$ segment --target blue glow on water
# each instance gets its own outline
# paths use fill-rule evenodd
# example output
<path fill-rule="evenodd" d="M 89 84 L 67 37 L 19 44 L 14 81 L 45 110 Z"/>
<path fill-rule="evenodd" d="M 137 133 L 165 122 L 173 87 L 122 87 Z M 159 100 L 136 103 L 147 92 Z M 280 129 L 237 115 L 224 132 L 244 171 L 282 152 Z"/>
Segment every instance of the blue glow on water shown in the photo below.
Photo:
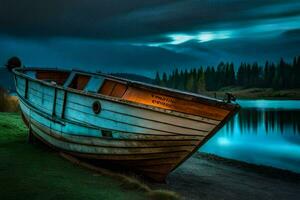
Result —
<path fill-rule="evenodd" d="M 237 101 L 241 106 L 243 108 L 264 109 L 272 109 L 291 110 L 300 110 L 300 101 L 298 100 L 238 100 L 240 101 Z"/>
<path fill-rule="evenodd" d="M 300 101 L 292 100 L 244 100 L 238 102 L 242 107 L 241 111 L 224 127 L 210 140 L 200 149 L 200 151 L 215 154 L 220 156 L 244 161 L 252 163 L 271 166 L 279 168 L 286 169 L 300 173 Z"/>

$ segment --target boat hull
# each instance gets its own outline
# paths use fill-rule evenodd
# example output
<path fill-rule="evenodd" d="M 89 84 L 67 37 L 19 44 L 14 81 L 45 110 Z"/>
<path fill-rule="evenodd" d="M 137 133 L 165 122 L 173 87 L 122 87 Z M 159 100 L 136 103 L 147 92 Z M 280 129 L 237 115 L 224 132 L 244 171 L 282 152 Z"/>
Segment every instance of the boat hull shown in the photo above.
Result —
<path fill-rule="evenodd" d="M 52 148 L 59 151 L 81 158 L 95 161 L 111 168 L 122 167 L 139 172 L 152 179 L 159 182 L 163 182 L 168 174 L 174 169 L 176 165 L 182 161 L 186 157 L 199 145 L 199 140 L 182 138 L 178 137 L 172 140 L 159 138 L 158 140 L 151 139 L 120 141 L 106 139 L 88 138 L 84 136 L 73 136 L 69 137 L 66 135 L 63 136 L 59 133 L 52 130 L 35 120 L 31 118 L 22 111 L 23 120 L 30 130 L 30 132 L 36 138 Z"/>
<path fill-rule="evenodd" d="M 174 111 L 158 107 L 153 107 L 150 102 L 142 104 L 142 95 L 147 95 L 151 98 L 150 93 L 137 93 L 139 98 L 135 98 L 132 89 L 126 100 L 101 96 L 54 85 L 31 78 L 20 73 L 16 73 L 15 77 L 16 87 L 23 118 L 31 133 L 37 138 L 57 150 L 82 158 L 107 163 L 113 167 L 122 166 L 139 172 L 157 181 L 164 181 L 168 174 L 188 158 L 211 137 L 236 113 L 237 109 L 228 109 L 226 105 L 216 106 L 212 104 L 208 106 L 200 103 L 195 102 L 189 106 L 190 112 L 197 111 L 197 115 L 178 112 L 183 109 L 182 105 L 186 101 L 160 96 L 159 98 L 175 105 L 179 102 L 180 106 L 174 107 Z M 95 101 L 101 105 L 100 111 L 96 113 L 93 107 Z M 128 100 L 141 103 L 132 103 Z"/>

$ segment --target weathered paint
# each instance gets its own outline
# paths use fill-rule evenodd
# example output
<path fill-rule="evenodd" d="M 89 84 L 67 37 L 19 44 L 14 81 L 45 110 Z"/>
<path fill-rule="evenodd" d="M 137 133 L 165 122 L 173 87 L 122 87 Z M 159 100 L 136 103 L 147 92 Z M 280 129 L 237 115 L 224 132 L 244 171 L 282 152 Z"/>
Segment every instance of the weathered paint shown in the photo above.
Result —
<path fill-rule="evenodd" d="M 98 75 L 89 75 L 84 77 L 78 87 L 83 87 L 80 93 L 73 89 L 66 88 L 71 84 L 76 88 L 72 81 L 77 72 L 66 72 L 70 76 L 64 80 L 60 78 L 59 82 L 62 86 L 53 81 L 46 83 L 34 80 L 34 72 L 27 77 L 17 72 L 16 81 L 17 92 L 19 96 L 21 109 L 31 129 L 37 137 L 51 146 L 78 156 L 106 160 L 115 161 L 119 164 L 129 165 L 159 180 L 163 178 L 202 144 L 212 133 L 216 131 L 232 111 L 220 107 L 215 108 L 204 104 L 193 104 L 190 109 L 198 109 L 197 114 L 193 115 L 179 112 L 187 101 L 177 101 L 177 107 L 174 111 L 162 110 L 139 100 L 133 100 L 133 93 L 131 87 L 123 87 L 124 82 L 115 85 L 107 95 L 120 99 L 114 100 L 106 98 L 97 93 L 102 91 L 105 78 Z M 102 110 L 99 114 L 93 113 L 92 104 L 96 101 L 100 101 Z M 136 92 L 138 99 L 142 99 L 142 94 L 148 95 L 159 94 L 155 93 Z M 212 112 L 218 115 L 207 115 Z M 146 159 L 147 163 L 141 162 Z M 199 111 L 198 106 L 202 106 Z"/>
<path fill-rule="evenodd" d="M 122 98 L 127 100 L 144 104 L 161 108 L 166 109 L 172 110 L 189 114 L 205 117 L 216 120 L 222 120 L 230 111 L 223 109 L 191 101 L 184 100 L 177 98 L 165 95 L 160 94 L 145 90 L 142 90 L 137 88 L 129 87 Z"/>

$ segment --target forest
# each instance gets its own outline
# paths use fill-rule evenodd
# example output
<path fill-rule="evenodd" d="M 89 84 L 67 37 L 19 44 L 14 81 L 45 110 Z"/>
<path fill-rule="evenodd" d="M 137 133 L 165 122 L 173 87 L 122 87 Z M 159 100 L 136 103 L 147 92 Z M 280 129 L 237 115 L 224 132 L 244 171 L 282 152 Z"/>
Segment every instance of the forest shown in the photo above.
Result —
<path fill-rule="evenodd" d="M 272 88 L 276 90 L 300 88 L 300 66 L 300 56 L 296 56 L 292 62 L 286 62 L 282 57 L 278 63 L 269 62 L 267 61 L 264 65 L 260 65 L 256 62 L 252 63 L 241 63 L 236 69 L 233 63 L 226 63 L 222 62 L 216 67 L 212 66 L 193 68 L 189 70 L 180 70 L 177 68 L 169 74 L 165 73 L 160 74 L 159 72 L 156 73 L 155 84 L 172 88 L 193 92 L 212 91 L 216 91 L 229 86 L 238 86 L 246 88 Z"/>

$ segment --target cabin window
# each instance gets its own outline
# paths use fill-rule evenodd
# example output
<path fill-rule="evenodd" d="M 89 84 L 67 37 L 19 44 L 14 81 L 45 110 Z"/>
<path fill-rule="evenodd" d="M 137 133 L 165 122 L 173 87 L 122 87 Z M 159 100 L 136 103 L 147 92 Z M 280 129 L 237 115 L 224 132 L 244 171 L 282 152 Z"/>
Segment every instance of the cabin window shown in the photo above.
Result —
<path fill-rule="evenodd" d="M 88 83 L 84 90 L 90 92 L 97 93 L 99 88 L 102 84 L 104 80 L 104 78 L 103 77 L 99 77 L 93 76 Z"/>
<path fill-rule="evenodd" d="M 58 85 L 63 85 L 67 79 L 70 73 L 69 72 L 65 72 L 49 70 L 38 70 L 35 75 L 37 79 L 49 82 L 54 82 Z"/>
<path fill-rule="evenodd" d="M 108 80 L 105 80 L 104 84 L 103 84 L 98 93 L 100 93 L 104 95 L 110 95 L 113 90 L 113 89 L 116 84 L 116 82 Z"/>
<path fill-rule="evenodd" d="M 126 91 L 128 87 L 124 84 L 109 80 L 105 80 L 104 84 L 103 85 L 99 91 L 98 93 L 100 93 L 104 95 L 116 97 L 121 98 L 124 94 Z"/>
<path fill-rule="evenodd" d="M 79 74 L 76 74 L 73 79 L 69 85 L 69 87 L 75 89 L 79 90 L 83 90 L 85 88 L 91 77 L 91 76 Z"/>
<path fill-rule="evenodd" d="M 117 83 L 114 88 L 111 94 L 111 96 L 116 97 L 122 98 L 121 97 L 123 96 L 127 89 L 127 86 L 123 84 Z"/>

